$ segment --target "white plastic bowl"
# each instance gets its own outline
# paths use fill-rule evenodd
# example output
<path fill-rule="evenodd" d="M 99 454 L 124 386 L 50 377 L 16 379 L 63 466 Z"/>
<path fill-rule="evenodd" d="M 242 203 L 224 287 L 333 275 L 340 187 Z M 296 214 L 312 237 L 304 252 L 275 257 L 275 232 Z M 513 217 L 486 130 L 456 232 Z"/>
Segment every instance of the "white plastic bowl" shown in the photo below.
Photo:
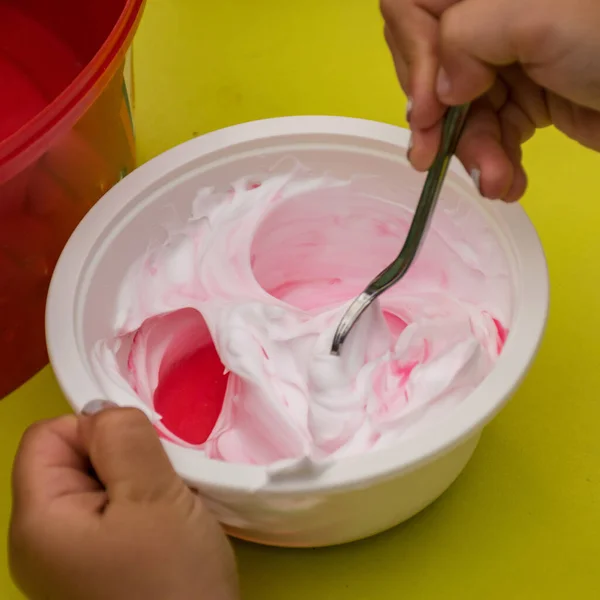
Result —
<path fill-rule="evenodd" d="M 371 453 L 340 460 L 318 478 L 297 482 L 278 480 L 257 491 L 265 483 L 265 468 L 207 460 L 199 452 L 163 442 L 176 471 L 192 486 L 199 489 L 228 531 L 234 536 L 266 544 L 295 547 L 332 545 L 363 538 L 397 525 L 420 511 L 446 490 L 464 468 L 477 444 L 483 427 L 507 401 L 528 370 L 543 335 L 548 309 L 548 277 L 544 255 L 534 228 L 521 206 L 480 200 L 463 168 L 454 163 L 445 188 L 485 213 L 505 249 L 513 276 L 514 313 L 506 346 L 491 374 L 457 409 L 423 435 Z M 225 185 L 236 179 L 269 168 L 281 158 L 292 155 L 308 166 L 343 178 L 359 171 L 404 185 L 415 203 L 423 177 L 413 172 L 405 160 L 409 132 L 386 124 L 338 117 L 291 117 L 249 123 L 210 133 L 166 152 L 129 175 L 96 205 L 74 233 L 60 259 L 53 278 L 47 305 L 47 338 L 51 362 L 63 392 L 76 411 L 103 394 L 88 357 L 95 342 L 110 335 L 118 289 L 128 267 L 157 236 L 168 207 L 186 215 L 198 189 L 208 185 Z"/>

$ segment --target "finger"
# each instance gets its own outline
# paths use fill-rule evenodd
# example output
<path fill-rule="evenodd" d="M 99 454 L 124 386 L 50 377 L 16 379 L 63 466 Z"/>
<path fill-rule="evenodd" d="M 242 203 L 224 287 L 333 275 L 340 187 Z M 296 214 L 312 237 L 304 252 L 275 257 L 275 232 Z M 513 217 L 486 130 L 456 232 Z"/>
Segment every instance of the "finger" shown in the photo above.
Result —
<path fill-rule="evenodd" d="M 430 167 L 438 150 L 441 136 L 442 122 L 440 121 L 437 125 L 427 130 L 418 130 L 413 128 L 412 141 L 411 147 L 409 153 L 409 159 L 414 168 L 420 171 L 425 171 Z M 506 102 L 508 96 L 508 92 L 506 86 L 503 81 L 497 80 L 488 93 L 487 98 L 491 107 L 495 111 L 499 111 Z"/>
<path fill-rule="evenodd" d="M 513 176 L 511 185 L 502 199 L 506 202 L 516 202 L 522 198 L 526 190 L 528 182 L 527 176 L 522 163 L 522 150 L 520 146 L 515 148 L 505 148 L 505 151 L 509 159 L 513 165 Z"/>
<path fill-rule="evenodd" d="M 99 483 L 89 475 L 89 463 L 86 451 L 78 432 L 77 418 L 73 416 L 66 416 L 53 420 L 39 423 L 29 428 L 22 439 L 14 462 L 12 479 L 14 506 L 15 511 L 26 511 L 39 508 L 46 508 L 51 502 L 73 496 L 81 499 L 90 498 L 102 489 Z M 97 497 L 92 504 L 98 505 Z"/>
<path fill-rule="evenodd" d="M 435 125 L 427 129 L 418 129 L 413 127 L 408 154 L 408 158 L 414 168 L 419 171 L 425 171 L 429 169 L 438 151 L 441 137 L 441 121 Z"/>
<path fill-rule="evenodd" d="M 123 501 L 150 502 L 160 500 L 180 491 L 184 484 L 175 473 L 163 448 L 154 428 L 146 416 L 140 410 L 127 408 L 113 408 L 80 418 L 81 434 L 98 477 L 106 488 L 110 503 Z"/>
<path fill-rule="evenodd" d="M 441 134 L 441 124 L 440 122 L 426 130 L 415 128 L 412 121 L 412 100 L 410 97 L 407 102 L 406 119 L 407 123 L 412 126 L 412 135 L 407 153 L 407 157 L 414 168 L 420 171 L 425 171 L 430 167 L 438 148 Z M 402 55 L 397 48 L 390 30 L 387 24 L 383 32 L 394 61 L 397 77 L 403 90 L 408 94 L 408 69 Z"/>
<path fill-rule="evenodd" d="M 405 86 L 412 107 L 411 116 L 411 127 L 421 130 L 428 130 L 438 123 L 445 109 L 436 96 L 435 85 L 438 68 L 438 19 L 427 8 L 412 0 L 381 0 L 381 11 L 397 54 L 401 56 L 408 72 L 406 79 Z M 448 5 L 457 0 L 438 0 L 438 2 Z"/>
<path fill-rule="evenodd" d="M 401 87 L 408 96 L 408 70 L 405 62 L 395 43 L 389 27 L 386 25 L 384 28 L 384 36 L 392 57 L 397 77 Z M 409 112 L 407 109 L 407 121 L 409 121 Z"/>
<path fill-rule="evenodd" d="M 534 124 L 522 108 L 513 101 L 508 101 L 498 113 L 502 136 L 502 142 L 505 147 L 519 147 L 534 135 L 536 128 Z"/>
<path fill-rule="evenodd" d="M 536 128 L 543 128 L 552 124 L 552 120 L 547 102 L 546 93 L 544 89 L 532 81 L 519 65 L 511 65 L 510 67 L 504 68 L 499 71 L 499 75 L 501 79 L 510 89 L 510 97 L 512 102 L 519 107 L 532 124 L 531 135 L 534 133 Z"/>
<path fill-rule="evenodd" d="M 423 131 L 412 127 L 412 131 L 407 153 L 407 158 L 414 168 L 420 171 L 426 171 L 433 161 L 439 142 L 441 128 L 439 124 L 430 130 Z M 389 48 L 392 55 L 398 80 L 404 92 L 408 95 L 408 69 L 402 55 L 398 50 L 390 31 L 389 27 L 385 26 L 384 35 Z M 412 107 L 412 98 L 408 97 L 405 116 L 407 124 L 411 127 Z"/>
<path fill-rule="evenodd" d="M 495 112 L 499 112 L 508 100 L 509 96 L 508 88 L 502 79 L 496 79 L 490 90 L 486 93 L 486 99 L 489 103 L 489 105 Z"/>
<path fill-rule="evenodd" d="M 554 125 L 562 132 L 572 139 L 593 150 L 600 151 L 600 112 L 577 105 L 549 91 L 548 96 L 548 105 Z"/>
<path fill-rule="evenodd" d="M 487 198 L 494 199 L 504 198 L 510 189 L 514 175 L 514 167 L 502 144 L 502 133 L 499 120 L 488 99 L 482 99 L 473 105 L 457 150 L 457 155 L 480 189 L 480 193 Z"/>
<path fill-rule="evenodd" d="M 525 192 L 527 184 L 527 178 L 522 165 L 522 144 L 534 135 L 536 127 L 521 106 L 511 100 L 501 110 L 498 115 L 502 134 L 502 144 L 513 165 L 513 179 L 512 184 L 503 199 L 510 202 L 519 200 Z"/>
<path fill-rule="evenodd" d="M 521 22 L 523 15 L 523 3 L 515 0 L 498 0 L 492 3 L 475 0 L 464 0 L 448 8 L 440 17 L 440 67 L 437 83 L 437 93 L 441 101 L 450 105 L 470 102 L 487 92 L 493 85 L 496 75 L 495 68 L 509 65 L 517 61 L 518 57 L 514 42 L 515 23 Z"/>

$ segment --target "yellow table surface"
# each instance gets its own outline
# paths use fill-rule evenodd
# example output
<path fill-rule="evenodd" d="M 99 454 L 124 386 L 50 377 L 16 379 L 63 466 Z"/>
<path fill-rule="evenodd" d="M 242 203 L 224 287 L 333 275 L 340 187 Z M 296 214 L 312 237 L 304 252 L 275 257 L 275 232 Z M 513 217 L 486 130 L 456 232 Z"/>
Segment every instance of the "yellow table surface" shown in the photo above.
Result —
<path fill-rule="evenodd" d="M 541 133 L 526 147 L 526 165 L 532 182 L 524 204 L 538 229 L 547 252 L 552 283 L 552 305 L 547 335 L 532 370 L 511 403 L 485 432 L 479 448 L 465 472 L 439 501 L 403 526 L 367 541 L 332 549 L 292 551 L 237 544 L 245 600 L 440 599 L 600 599 L 600 355 L 598 343 L 600 328 L 600 210 L 598 177 L 590 174 L 600 166 L 600 158 L 549 130 Z M 191 137 L 223 126 L 265 117 L 301 114 L 340 114 L 403 124 L 405 101 L 395 81 L 375 0 L 150 0 L 135 46 L 136 112 L 140 157 L 143 161 Z M 30 422 L 69 410 L 48 368 L 0 405 L 0 535 L 5 534 L 10 510 L 9 472 L 19 437 Z M 7 600 L 22 598 L 9 581 L 3 544 L 0 548 L 0 599 Z"/>

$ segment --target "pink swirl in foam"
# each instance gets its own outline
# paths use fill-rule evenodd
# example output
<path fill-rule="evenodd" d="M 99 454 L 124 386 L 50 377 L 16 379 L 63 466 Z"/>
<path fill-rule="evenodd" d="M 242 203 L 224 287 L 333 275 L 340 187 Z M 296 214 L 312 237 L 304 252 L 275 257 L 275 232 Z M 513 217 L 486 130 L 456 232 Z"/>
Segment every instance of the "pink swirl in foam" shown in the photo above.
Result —
<path fill-rule="evenodd" d="M 196 199 L 189 221 L 136 263 L 122 288 L 115 339 L 104 341 L 100 366 L 107 371 L 114 368 L 135 397 L 163 417 L 157 426 L 162 435 L 182 445 L 197 447 L 214 459 L 266 465 L 285 459 L 321 459 L 365 452 L 417 434 L 467 396 L 488 375 L 506 340 L 511 298 L 509 271 L 502 248 L 483 216 L 474 209 L 439 210 L 423 250 L 408 275 L 367 312 L 349 338 L 339 359 L 329 354 L 333 332 L 348 302 L 397 254 L 409 226 L 411 212 L 402 206 L 373 197 L 361 182 L 288 175 L 271 176 L 260 184 L 250 178 L 236 183 L 227 194 L 203 189 Z"/>

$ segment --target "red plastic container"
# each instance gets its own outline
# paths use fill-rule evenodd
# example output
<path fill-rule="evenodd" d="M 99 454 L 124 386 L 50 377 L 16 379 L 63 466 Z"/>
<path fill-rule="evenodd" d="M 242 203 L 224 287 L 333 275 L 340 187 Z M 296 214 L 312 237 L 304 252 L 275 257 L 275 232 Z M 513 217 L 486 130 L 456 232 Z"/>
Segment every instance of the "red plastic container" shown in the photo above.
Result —
<path fill-rule="evenodd" d="M 13 391 L 47 363 L 44 329 L 44 314 L 47 289 L 55 263 L 72 230 L 94 203 L 135 165 L 135 151 L 129 98 L 124 76 L 125 59 L 142 11 L 144 0 L 0 0 L 0 398 Z"/>

